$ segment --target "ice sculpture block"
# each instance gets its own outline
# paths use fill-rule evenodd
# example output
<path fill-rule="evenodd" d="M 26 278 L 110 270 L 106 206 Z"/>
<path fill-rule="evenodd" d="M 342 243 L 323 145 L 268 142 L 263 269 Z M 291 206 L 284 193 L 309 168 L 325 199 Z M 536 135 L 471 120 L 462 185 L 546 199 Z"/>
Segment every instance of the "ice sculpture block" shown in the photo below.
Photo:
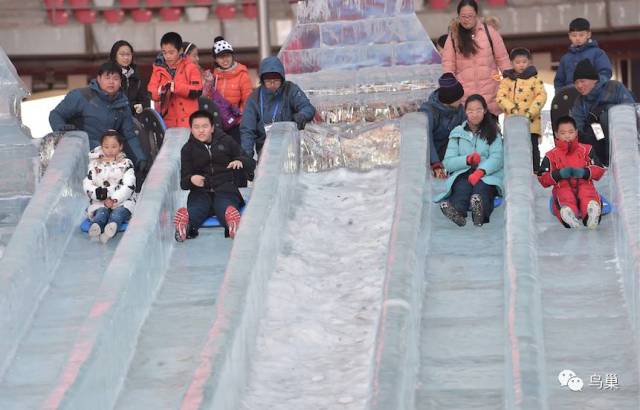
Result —
<path fill-rule="evenodd" d="M 20 105 L 22 100 L 29 92 L 17 73 L 15 68 L 0 46 L 0 167 L 4 170 L 2 179 L 0 179 L 0 228 L 15 226 L 30 197 L 35 190 L 37 149 L 30 137 L 30 132 L 21 124 L 20 113 Z M 1 232 L 0 246 L 6 244 L 11 232 Z"/>
<path fill-rule="evenodd" d="M 419 105 L 437 85 L 437 80 L 441 72 L 441 59 L 428 36 L 414 12 L 412 0 L 315 0 L 298 3 L 297 23 L 279 53 L 287 74 L 287 79 L 298 83 L 308 94 L 323 120 L 327 122 L 356 122 L 395 118 L 409 111 L 415 111 Z"/>

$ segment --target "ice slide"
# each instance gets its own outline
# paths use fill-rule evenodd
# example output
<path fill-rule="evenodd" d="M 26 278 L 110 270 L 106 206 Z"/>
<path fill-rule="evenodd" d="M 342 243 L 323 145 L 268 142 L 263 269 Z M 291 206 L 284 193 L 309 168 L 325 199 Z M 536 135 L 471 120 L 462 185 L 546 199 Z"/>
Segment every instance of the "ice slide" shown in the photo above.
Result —
<path fill-rule="evenodd" d="M 402 304 L 393 299 L 385 301 L 380 329 L 387 327 L 393 332 L 380 332 L 377 345 L 380 350 L 371 391 L 371 408 L 382 409 L 571 409 L 635 409 L 639 407 L 637 345 L 638 318 L 639 230 L 638 134 L 634 109 L 626 105 L 611 109 L 611 137 L 614 162 L 607 175 L 596 187 L 613 202 L 614 212 L 604 217 L 598 230 L 566 230 L 551 216 L 548 206 L 550 191 L 542 189 L 531 175 L 527 122 L 520 118 L 509 118 L 505 125 L 506 205 L 494 212 L 491 224 L 480 229 L 471 226 L 460 229 L 444 219 L 438 210 L 427 199 L 440 188 L 437 181 L 426 185 L 423 229 L 420 234 L 427 243 L 423 278 L 417 279 L 409 274 L 395 281 L 400 284 L 424 282 L 422 297 L 407 292 Z M 384 314 L 404 309 L 405 327 L 386 319 Z"/>

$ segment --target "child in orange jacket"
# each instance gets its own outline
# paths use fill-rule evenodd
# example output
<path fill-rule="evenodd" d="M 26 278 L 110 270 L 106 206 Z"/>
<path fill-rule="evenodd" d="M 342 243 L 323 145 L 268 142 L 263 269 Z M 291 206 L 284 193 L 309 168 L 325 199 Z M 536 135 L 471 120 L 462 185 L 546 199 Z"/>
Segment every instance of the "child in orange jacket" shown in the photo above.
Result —
<path fill-rule="evenodd" d="M 177 127 L 189 127 L 189 116 L 199 108 L 198 99 L 202 93 L 202 78 L 199 68 L 189 59 L 181 55 L 182 39 L 178 33 L 168 32 L 161 39 L 161 52 L 153 66 L 153 71 L 148 85 L 148 89 L 155 104 L 156 109 L 162 116 L 168 128 Z"/>

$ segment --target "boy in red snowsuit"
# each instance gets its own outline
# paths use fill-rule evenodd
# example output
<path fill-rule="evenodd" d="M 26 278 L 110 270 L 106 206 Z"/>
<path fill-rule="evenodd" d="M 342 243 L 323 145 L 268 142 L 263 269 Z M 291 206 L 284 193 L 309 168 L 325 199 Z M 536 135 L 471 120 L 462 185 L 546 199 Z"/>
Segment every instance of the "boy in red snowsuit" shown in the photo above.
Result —
<path fill-rule="evenodd" d="M 546 153 L 538 174 L 538 179 L 543 187 L 553 186 L 552 194 L 553 202 L 553 212 L 563 225 L 568 228 L 577 228 L 581 226 L 580 220 L 590 229 L 594 229 L 599 225 L 601 214 L 601 200 L 592 181 L 600 179 L 606 170 L 597 157 L 591 145 L 579 143 L 577 139 L 577 128 L 575 120 L 571 117 L 565 116 L 558 119 L 555 132 L 555 148 Z"/>

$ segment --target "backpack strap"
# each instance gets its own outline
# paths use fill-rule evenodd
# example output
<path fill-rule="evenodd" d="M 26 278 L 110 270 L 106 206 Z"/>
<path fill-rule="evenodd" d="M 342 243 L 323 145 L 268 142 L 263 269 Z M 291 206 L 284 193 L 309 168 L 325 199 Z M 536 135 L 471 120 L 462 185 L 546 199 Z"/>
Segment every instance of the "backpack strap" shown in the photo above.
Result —
<path fill-rule="evenodd" d="M 483 22 L 484 27 L 490 46 L 491 46 L 492 54 L 495 61 L 495 54 L 493 42 L 486 22 Z"/>

